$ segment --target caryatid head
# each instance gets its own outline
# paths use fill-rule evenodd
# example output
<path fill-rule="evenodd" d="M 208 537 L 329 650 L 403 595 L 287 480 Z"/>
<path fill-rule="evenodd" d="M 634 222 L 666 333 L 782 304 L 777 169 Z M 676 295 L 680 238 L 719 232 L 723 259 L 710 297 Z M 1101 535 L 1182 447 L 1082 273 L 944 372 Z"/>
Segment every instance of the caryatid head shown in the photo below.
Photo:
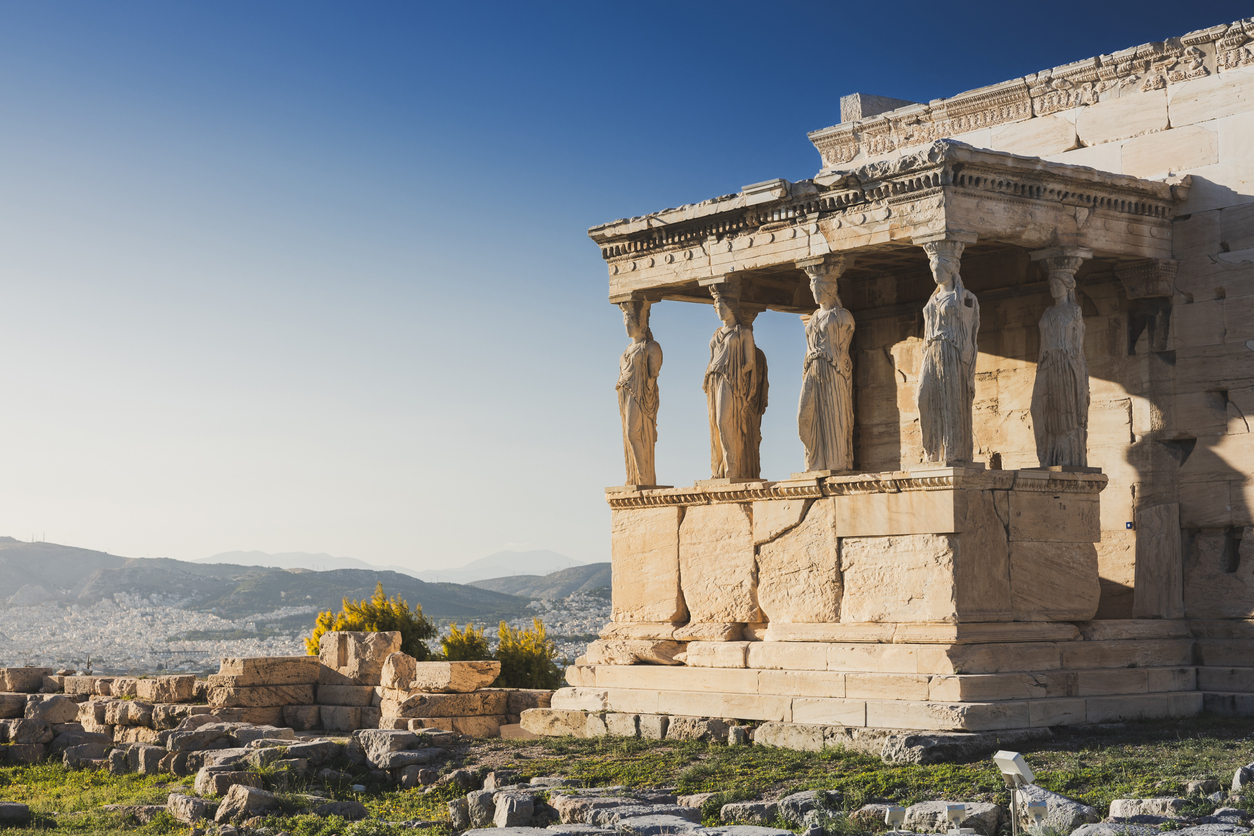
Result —
<path fill-rule="evenodd" d="M 929 264 L 934 280 L 938 286 L 947 289 L 952 289 L 956 283 L 960 283 L 960 259 L 964 246 L 962 242 L 951 240 L 943 240 L 925 244 L 924 248 L 929 260 Z"/>
<path fill-rule="evenodd" d="M 618 304 L 623 313 L 624 322 L 627 334 L 635 342 L 651 338 L 651 330 L 649 324 L 649 315 L 651 302 L 644 300 L 629 300 Z"/>
<path fill-rule="evenodd" d="M 796 266 L 804 270 L 808 277 L 811 294 L 815 301 L 821 308 L 829 310 L 841 306 L 838 282 L 839 277 L 852 265 L 853 256 L 842 253 L 797 261 Z"/>
<path fill-rule="evenodd" d="M 740 308 L 740 286 L 734 282 L 710 286 L 714 302 L 714 309 L 720 320 L 729 328 L 740 324 L 741 313 Z"/>
<path fill-rule="evenodd" d="M 1066 300 L 1074 301 L 1074 293 L 1076 285 L 1075 274 L 1083 262 L 1081 257 L 1056 257 L 1048 261 L 1050 294 L 1058 304 Z"/>

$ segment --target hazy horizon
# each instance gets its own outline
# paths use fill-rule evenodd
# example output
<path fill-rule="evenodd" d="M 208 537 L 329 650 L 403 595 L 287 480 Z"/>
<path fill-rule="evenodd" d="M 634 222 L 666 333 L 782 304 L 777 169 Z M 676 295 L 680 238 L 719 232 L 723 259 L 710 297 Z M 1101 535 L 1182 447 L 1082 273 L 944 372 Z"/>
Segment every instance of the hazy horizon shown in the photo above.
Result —
<path fill-rule="evenodd" d="M 886 9 L 815 2 L 688 4 L 427 4 L 67 2 L 0 2 L 0 89 L 7 119 L 0 137 L 0 286 L 7 316 L 0 330 L 0 530 L 126 555 L 186 559 L 239 550 L 341 554 L 386 565 L 452 567 L 501 550 L 550 550 L 585 563 L 609 560 L 609 515 L 602 488 L 624 481 L 615 384 L 625 336 L 619 311 L 607 303 L 606 269 L 587 227 L 734 192 L 750 182 L 813 177 L 821 163 L 805 132 L 839 122 L 839 96 L 856 92 L 927 101 L 1249 15 L 1243 3 L 1141 4 L 1137 12 L 1066 0 L 1041 11 L 982 2 L 946 8 L 912 1 Z M 708 476 L 708 426 L 701 380 L 716 319 L 705 305 L 657 304 L 651 326 L 663 350 L 658 480 L 680 486 Z M 776 479 L 803 468 L 795 418 L 805 340 L 798 317 L 766 312 L 754 328 L 770 366 L 770 406 L 763 423 L 763 474 Z"/>

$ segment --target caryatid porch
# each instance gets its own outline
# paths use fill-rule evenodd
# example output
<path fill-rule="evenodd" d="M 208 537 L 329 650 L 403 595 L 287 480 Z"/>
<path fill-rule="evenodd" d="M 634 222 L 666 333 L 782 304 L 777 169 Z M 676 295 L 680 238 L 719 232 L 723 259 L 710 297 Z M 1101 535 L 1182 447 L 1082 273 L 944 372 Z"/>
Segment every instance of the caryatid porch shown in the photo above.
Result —
<path fill-rule="evenodd" d="M 1099 602 L 1098 553 L 1106 475 L 1086 465 L 1088 380 L 1077 284 L 1122 285 L 1122 300 L 1170 294 L 1171 219 L 1187 185 L 1153 182 L 939 141 L 920 153 L 847 171 L 823 171 L 811 181 L 758 183 L 737 194 L 592 229 L 609 267 L 611 301 L 622 304 L 633 341 L 619 382 L 630 484 L 606 490 L 613 513 L 614 616 L 553 707 L 891 728 L 996 729 L 1197 713 L 1202 697 L 1194 689 L 1187 627 L 1175 621 L 1093 621 Z M 757 458 L 749 403 L 755 386 L 751 318 L 763 309 L 811 316 L 821 302 L 834 321 L 856 328 L 849 429 L 852 462 L 767 481 L 737 457 Z M 651 446 L 661 352 L 648 330 L 648 306 L 663 301 L 715 302 L 724 325 L 716 334 L 707 384 L 711 404 L 712 479 L 687 488 L 656 487 Z M 978 386 L 979 359 L 1040 340 L 1039 366 L 1018 362 L 1022 376 L 1000 396 L 1017 396 L 1016 441 L 999 450 L 971 404 Z M 1032 322 L 1002 319 L 1001 301 L 1030 301 Z M 815 300 L 825 282 L 838 282 L 839 299 Z M 1109 351 L 1105 335 L 1094 335 L 1086 345 Z M 773 375 L 797 373 L 775 358 Z M 812 462 L 843 462 L 840 456 L 814 454 Z M 1041 299 L 1047 280 L 1056 305 Z M 727 414 L 719 399 L 742 405 Z"/>

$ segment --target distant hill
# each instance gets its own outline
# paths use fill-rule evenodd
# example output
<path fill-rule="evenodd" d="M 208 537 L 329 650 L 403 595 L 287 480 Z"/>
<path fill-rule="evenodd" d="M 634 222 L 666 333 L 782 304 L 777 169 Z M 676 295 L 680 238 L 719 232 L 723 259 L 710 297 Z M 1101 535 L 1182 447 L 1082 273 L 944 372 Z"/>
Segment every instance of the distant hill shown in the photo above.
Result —
<path fill-rule="evenodd" d="M 325 571 L 341 569 L 358 569 L 374 571 L 382 570 L 417 576 L 413 570 L 394 565 L 376 565 L 354 558 L 333 556 L 325 553 L 286 552 L 273 554 L 260 551 L 233 551 L 196 559 L 191 562 L 265 567 L 289 570 L 296 569 L 303 569 L 315 571 Z"/>
<path fill-rule="evenodd" d="M 466 584 L 513 575 L 542 576 L 565 569 L 586 565 L 579 561 L 549 550 L 533 550 L 529 551 L 501 551 L 454 569 L 422 570 L 414 573 L 417 577 L 430 582 L 448 582 Z"/>
<path fill-rule="evenodd" d="M 471 582 L 470 585 L 477 588 L 530 598 L 561 599 L 577 592 L 590 592 L 600 589 L 608 589 L 611 585 L 611 564 L 607 562 L 582 565 L 544 575 L 518 575 Z"/>
<path fill-rule="evenodd" d="M 343 597 L 364 598 L 373 593 L 376 583 L 382 582 L 388 595 L 400 595 L 412 605 L 421 604 L 428 617 L 439 620 L 475 618 L 484 621 L 517 618 L 527 613 L 526 599 L 490 590 L 450 583 L 429 583 L 397 572 L 343 568 L 327 572 L 299 571 L 229 564 L 192 562 L 161 558 L 127 558 L 92 550 L 47 543 L 28 543 L 5 537 L 0 538 L 0 606 L 38 603 L 45 600 L 60 603 L 93 603 L 121 592 L 143 596 L 168 595 L 189 599 L 188 609 L 213 611 L 229 618 L 271 611 L 284 606 L 312 606 L 338 609 Z"/>

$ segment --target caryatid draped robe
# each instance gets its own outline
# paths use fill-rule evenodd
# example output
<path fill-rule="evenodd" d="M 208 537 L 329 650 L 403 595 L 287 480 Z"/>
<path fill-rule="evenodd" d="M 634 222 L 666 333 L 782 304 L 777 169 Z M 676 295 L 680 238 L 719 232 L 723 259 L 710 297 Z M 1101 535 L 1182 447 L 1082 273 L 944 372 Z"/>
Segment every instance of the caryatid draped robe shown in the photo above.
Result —
<path fill-rule="evenodd" d="M 751 328 L 742 325 L 720 327 L 714 334 L 710 344 L 710 361 L 705 374 L 703 388 L 707 395 L 711 440 L 711 478 L 750 478 L 748 449 L 751 432 L 751 413 L 755 392 L 756 349 Z"/>
<path fill-rule="evenodd" d="M 1032 401 L 1032 418 L 1040 467 L 1064 465 L 1083 467 L 1087 465 L 1087 428 L 1090 399 L 1088 370 L 1084 350 L 1084 324 L 1081 309 L 1076 302 L 1069 300 L 1048 308 L 1040 321 L 1040 350 Z"/>
<path fill-rule="evenodd" d="M 853 436 L 852 367 L 849 349 L 854 330 L 854 321 L 851 313 L 842 307 L 834 307 L 826 311 L 821 308 L 807 320 L 805 328 L 807 348 L 798 413 L 798 427 L 801 440 L 805 448 L 806 471 L 848 470 L 853 468 Z"/>
<path fill-rule="evenodd" d="M 662 363 L 662 349 L 656 341 L 650 339 L 630 344 L 620 357 L 620 376 L 616 385 L 622 421 L 627 484 L 656 485 L 655 452 L 659 398 L 657 379 Z"/>
<path fill-rule="evenodd" d="M 922 440 L 926 462 L 973 461 L 973 421 L 974 381 L 979 321 L 979 307 L 977 299 L 956 280 L 952 290 L 937 287 L 924 308 L 925 344 L 920 372 L 917 397 Z"/>

